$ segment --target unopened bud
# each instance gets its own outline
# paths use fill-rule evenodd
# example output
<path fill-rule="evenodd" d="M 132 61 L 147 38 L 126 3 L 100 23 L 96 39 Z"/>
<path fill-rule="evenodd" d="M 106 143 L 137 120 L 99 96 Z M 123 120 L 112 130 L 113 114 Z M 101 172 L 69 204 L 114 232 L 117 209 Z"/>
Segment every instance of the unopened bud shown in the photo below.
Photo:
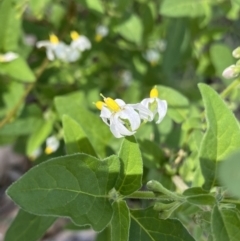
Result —
<path fill-rule="evenodd" d="M 223 71 L 222 76 L 227 79 L 231 79 L 237 77 L 239 73 L 239 69 L 235 67 L 237 66 L 236 65 L 232 65 L 228 67 Z"/>
<path fill-rule="evenodd" d="M 240 47 L 237 47 L 237 48 L 233 50 L 232 54 L 234 58 L 240 58 Z"/>

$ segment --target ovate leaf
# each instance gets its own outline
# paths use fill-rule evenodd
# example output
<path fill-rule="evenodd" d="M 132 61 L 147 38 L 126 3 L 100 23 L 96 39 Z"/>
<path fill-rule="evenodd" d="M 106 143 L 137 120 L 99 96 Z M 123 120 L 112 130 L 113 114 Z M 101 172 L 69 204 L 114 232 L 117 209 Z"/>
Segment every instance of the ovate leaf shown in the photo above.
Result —
<path fill-rule="evenodd" d="M 88 139 L 84 131 L 80 125 L 74 120 L 70 117 L 66 115 L 63 115 L 63 124 L 64 134 L 64 138 L 66 145 L 66 147 L 68 154 L 72 154 L 81 152 L 87 154 L 97 157 L 96 153 Z"/>
<path fill-rule="evenodd" d="M 122 201 L 117 201 L 113 203 L 113 217 L 111 223 L 111 231 L 112 239 L 110 240 L 119 241 L 124 241 L 128 240 L 129 235 L 130 221 L 130 216 L 129 209 L 125 201 L 121 200 Z"/>
<path fill-rule="evenodd" d="M 221 209 L 220 210 L 218 206 L 215 206 L 213 210 L 211 220 L 212 228 L 213 240 L 216 241 L 239 241 L 240 239 L 240 234 L 239 230 L 240 222 L 240 217 L 237 209 L 232 210 L 228 209 Z"/>
<path fill-rule="evenodd" d="M 99 231 L 103 230 L 111 220 L 113 212 L 108 196 L 109 191 L 114 187 L 118 174 L 119 168 L 117 156 L 111 156 L 107 159 L 101 161 L 93 157 L 83 154 L 76 154 L 49 160 L 31 169 L 8 189 L 8 194 L 20 207 L 29 212 L 38 215 L 61 216 L 70 217 L 75 224 L 80 225 L 91 225 L 95 231 Z"/>
<path fill-rule="evenodd" d="M 158 212 L 151 209 L 153 208 L 149 208 L 144 210 L 131 210 L 131 223 L 129 240 L 148 241 L 158 241 L 162 240 L 167 241 L 194 241 L 193 237 L 192 237 L 181 223 L 181 222 L 175 219 L 169 219 L 165 220 L 163 219 L 159 219 Z"/>
<path fill-rule="evenodd" d="M 205 109 L 207 124 L 207 130 L 202 140 L 200 149 L 199 154 L 201 167 L 203 175 L 205 180 L 204 189 L 210 190 L 214 185 L 216 181 L 217 177 L 216 171 L 218 162 L 224 160 L 226 156 L 240 148 L 240 131 L 239 126 L 236 119 L 233 114 L 218 94 L 210 87 L 204 84 L 199 84 L 199 88 L 201 92 L 203 99 Z"/>
<path fill-rule="evenodd" d="M 132 137 L 127 137 L 123 140 L 119 155 L 119 157 L 121 164 L 121 168 L 118 180 L 117 181 L 116 186 L 115 188 L 123 195 L 128 195 L 139 189 L 142 185 L 142 180 L 143 166 L 141 154 L 139 147 L 134 136 L 130 136 Z"/>
<path fill-rule="evenodd" d="M 49 227 L 51 226 L 56 219 L 55 217 L 37 216 L 33 214 L 28 213 L 20 209 L 16 217 L 12 223 L 11 224 L 5 236 L 5 241 L 21 241 L 25 240 L 30 241 L 35 241 L 41 238 Z"/>
<path fill-rule="evenodd" d="M 128 40 L 137 44 L 140 44 L 142 39 L 143 28 L 141 20 L 137 15 L 132 14 L 130 18 L 129 18 L 118 26 L 116 30 L 119 34 L 127 40 Z"/>

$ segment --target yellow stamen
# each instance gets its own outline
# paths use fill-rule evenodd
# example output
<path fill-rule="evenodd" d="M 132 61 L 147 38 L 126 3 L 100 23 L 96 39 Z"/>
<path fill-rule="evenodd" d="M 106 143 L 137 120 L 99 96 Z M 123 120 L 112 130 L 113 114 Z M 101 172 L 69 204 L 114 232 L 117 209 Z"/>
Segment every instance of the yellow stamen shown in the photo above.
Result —
<path fill-rule="evenodd" d="M 71 31 L 70 35 L 72 39 L 73 40 L 74 40 L 78 39 L 80 35 L 79 36 L 78 32 L 74 31 Z"/>
<path fill-rule="evenodd" d="M 152 90 L 150 92 L 150 98 L 157 98 L 158 96 L 158 91 L 155 85 L 153 89 L 152 87 Z"/>
<path fill-rule="evenodd" d="M 119 105 L 118 105 L 116 101 L 111 98 L 107 97 L 109 98 L 104 98 L 104 101 L 109 109 L 115 112 L 117 112 L 121 109 Z"/>
<path fill-rule="evenodd" d="M 53 153 L 53 149 L 51 147 L 47 146 L 45 149 L 45 153 L 48 155 L 52 153 Z"/>
<path fill-rule="evenodd" d="M 96 101 L 98 102 L 94 103 L 96 107 L 100 110 L 102 110 L 102 108 L 105 104 L 105 103 L 101 101 Z"/>
<path fill-rule="evenodd" d="M 98 34 L 95 35 L 95 40 L 96 42 L 100 42 L 102 40 L 103 36 Z"/>
<path fill-rule="evenodd" d="M 50 42 L 54 44 L 60 43 L 59 42 L 59 40 L 57 36 L 53 34 L 50 34 Z"/>

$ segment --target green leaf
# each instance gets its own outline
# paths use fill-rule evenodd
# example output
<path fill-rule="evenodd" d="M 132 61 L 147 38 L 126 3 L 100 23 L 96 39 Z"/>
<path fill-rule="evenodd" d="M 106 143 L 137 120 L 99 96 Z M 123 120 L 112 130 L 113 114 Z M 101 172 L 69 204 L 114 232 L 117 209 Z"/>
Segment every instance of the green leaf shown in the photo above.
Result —
<path fill-rule="evenodd" d="M 117 156 L 113 156 L 101 161 L 93 157 L 83 154 L 76 154 L 52 159 L 32 168 L 22 177 L 16 182 L 10 186 L 7 193 L 20 207 L 29 212 L 37 215 L 60 216 L 65 216 L 71 218 L 73 222 L 79 225 L 91 225 L 95 231 L 99 231 L 103 230 L 111 220 L 113 212 L 108 196 L 109 191 L 114 187 L 119 171 L 119 165 Z"/>
<path fill-rule="evenodd" d="M 35 81 L 35 77 L 32 71 L 29 67 L 25 60 L 20 57 L 18 57 L 18 58 L 10 62 L 4 63 L 0 63 L 0 73 L 3 74 L 7 75 L 23 82 L 29 83 Z"/>
<path fill-rule="evenodd" d="M 36 131 L 31 134 L 27 142 L 27 155 L 31 156 L 34 151 L 39 148 L 51 133 L 52 132 L 53 124 L 53 120 L 49 120 L 42 122 L 42 123 L 36 130 Z"/>
<path fill-rule="evenodd" d="M 213 210 L 211 220 L 212 228 L 213 240 L 216 241 L 239 241 L 240 239 L 240 234 L 239 230 L 240 224 L 240 217 L 238 212 L 237 209 L 232 210 L 228 209 L 221 209 L 216 205 Z"/>
<path fill-rule="evenodd" d="M 133 42 L 137 44 L 140 44 L 142 40 L 143 28 L 141 20 L 137 15 L 133 14 L 131 14 L 131 16 L 125 21 L 116 27 L 118 28 L 114 29 L 124 38 L 129 41 Z M 132 34 L 129 34 L 130 33 Z"/>
<path fill-rule="evenodd" d="M 196 205 L 214 205 L 216 202 L 216 200 L 212 195 L 208 194 L 198 194 L 200 195 L 189 196 L 185 199 L 190 203 Z"/>
<path fill-rule="evenodd" d="M 232 65 L 234 63 L 234 59 L 231 52 L 233 51 L 226 45 L 218 43 L 211 45 L 210 50 L 210 55 L 211 59 L 216 71 L 216 73 L 218 77 L 222 77 L 222 73 L 224 69 L 228 66 Z"/>
<path fill-rule="evenodd" d="M 130 136 L 132 137 L 127 137 L 123 140 L 119 155 L 119 157 L 121 164 L 120 172 L 115 188 L 118 191 L 123 195 L 128 195 L 141 188 L 142 184 L 143 165 L 142 160 L 141 153 L 138 145 L 134 136 Z"/>
<path fill-rule="evenodd" d="M 239 198 L 240 198 L 240 189 L 239 185 L 240 181 L 240 177 L 239 173 L 240 167 L 240 161 L 239 163 L 240 157 L 240 151 L 239 151 L 235 153 L 234 153 L 226 158 L 219 166 L 218 173 L 219 178 L 220 182 L 221 183 L 228 188 L 229 192 L 233 195 Z"/>
<path fill-rule="evenodd" d="M 80 104 L 84 102 L 84 97 L 81 93 L 77 92 L 69 95 L 58 97 L 54 99 L 57 110 L 61 117 L 65 114 L 67 115 L 77 122 L 84 130 L 93 147 L 96 151 L 98 155 L 102 157 L 106 156 L 106 148 L 109 144 L 110 140 L 112 139 L 112 135 L 108 127 L 102 120 L 99 116 L 92 113 L 85 108 L 85 107 Z"/>
<path fill-rule="evenodd" d="M 163 1 L 160 8 L 160 14 L 170 17 L 197 17 L 205 15 L 206 12 L 209 11 L 210 5 L 213 2 L 215 2 L 215 0 L 208 0 L 210 1 L 202 0 L 198 0 L 194 1 L 190 0 L 163 0 Z"/>
<path fill-rule="evenodd" d="M 119 201 L 115 201 L 113 204 L 113 217 L 111 223 L 111 231 L 112 239 L 110 240 L 119 241 L 124 241 L 128 240 L 129 235 L 130 221 L 130 216 L 129 209 L 125 201 L 121 200 Z"/>
<path fill-rule="evenodd" d="M 157 88 L 159 92 L 159 98 L 167 101 L 168 105 L 168 111 L 167 113 L 175 122 L 180 123 L 186 119 L 189 112 L 189 102 L 187 98 L 179 92 L 169 87 L 158 85 Z"/>
<path fill-rule="evenodd" d="M 231 153 L 239 149 L 240 147 L 240 131 L 238 123 L 236 119 L 233 114 L 218 94 L 210 87 L 204 84 L 199 84 L 199 88 L 201 92 L 206 112 L 207 130 L 202 140 L 200 149 L 199 154 L 202 173 L 204 177 L 205 181 L 203 188 L 209 190 L 214 186 L 217 178 L 216 174 L 217 164 L 218 162 L 223 160 Z"/>
<path fill-rule="evenodd" d="M 181 223 L 181 222 L 175 219 L 166 219 L 168 220 L 159 219 L 157 211 L 152 210 L 152 207 L 144 210 L 131 210 L 131 218 L 130 235 L 129 240 L 148 241 L 157 241 L 161 240 L 172 241 L 195 241 L 192 237 Z"/>
<path fill-rule="evenodd" d="M 30 241 L 35 241 L 41 238 L 49 227 L 53 224 L 56 219 L 55 217 L 37 216 L 26 212 L 20 209 L 16 217 L 10 226 L 6 233 L 4 241 L 21 241 L 25 240 Z"/>
<path fill-rule="evenodd" d="M 102 2 L 99 0 L 85 0 L 88 8 L 89 8 L 89 9 L 102 14 L 104 13 L 104 10 Z"/>
<path fill-rule="evenodd" d="M 193 196 L 201 194 L 208 194 L 208 192 L 199 187 L 192 187 L 194 188 L 190 188 L 184 191 L 183 194 L 185 196 Z"/>
<path fill-rule="evenodd" d="M 21 31 L 21 15 L 24 9 L 24 4 L 25 0 L 2 0 L 0 3 L 0 37 L 1 35 L 0 42 L 0 52 L 6 52 L 16 50 L 18 46 L 18 43 Z"/>
<path fill-rule="evenodd" d="M 68 154 L 72 154 L 81 152 L 87 154 L 97 157 L 96 153 L 88 139 L 84 131 L 80 125 L 77 122 L 67 115 L 63 115 L 62 122 L 63 120 L 64 138 L 66 145 L 67 152 Z"/>
<path fill-rule="evenodd" d="M 29 2 L 29 6 L 32 11 L 34 16 L 40 19 L 42 19 L 44 15 L 44 11 L 47 6 L 52 0 L 44 0 L 38 1 L 34 0 L 30 0 Z"/>

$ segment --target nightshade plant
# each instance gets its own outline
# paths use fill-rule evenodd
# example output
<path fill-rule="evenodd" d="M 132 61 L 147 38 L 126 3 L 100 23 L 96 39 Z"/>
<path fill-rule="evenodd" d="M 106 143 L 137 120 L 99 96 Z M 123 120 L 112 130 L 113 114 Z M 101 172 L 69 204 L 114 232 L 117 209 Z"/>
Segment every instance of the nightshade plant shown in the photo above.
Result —
<path fill-rule="evenodd" d="M 40 239 L 58 218 L 68 219 L 67 229 L 81 230 L 91 228 L 96 231 L 96 241 L 240 241 L 240 192 L 239 185 L 240 131 L 239 127 L 240 85 L 238 60 L 235 64 L 233 57 L 239 59 L 239 21 L 240 1 L 168 0 L 157 1 L 133 0 L 126 1 L 76 0 L 65 1 L 55 0 L 1 0 L 0 5 L 0 144 L 12 145 L 14 150 L 28 157 L 31 168 L 7 189 L 6 194 L 19 206 L 19 211 L 5 235 L 5 241 L 35 241 Z M 99 101 L 99 92 L 103 98 Z"/>

